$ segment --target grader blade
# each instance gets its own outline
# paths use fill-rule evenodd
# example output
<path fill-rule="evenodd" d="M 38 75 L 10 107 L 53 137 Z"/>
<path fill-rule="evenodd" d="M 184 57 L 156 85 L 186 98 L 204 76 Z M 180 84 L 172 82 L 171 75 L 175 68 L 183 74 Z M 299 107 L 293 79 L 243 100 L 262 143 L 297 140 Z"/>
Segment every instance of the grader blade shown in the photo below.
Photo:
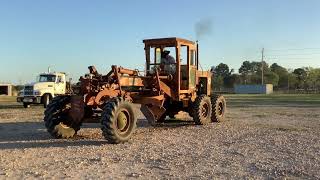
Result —
<path fill-rule="evenodd" d="M 154 125 L 161 117 L 165 112 L 166 110 L 164 107 L 154 106 L 141 105 L 141 108 L 140 109 L 142 113 L 143 113 L 147 120 L 148 120 L 149 124 Z"/>

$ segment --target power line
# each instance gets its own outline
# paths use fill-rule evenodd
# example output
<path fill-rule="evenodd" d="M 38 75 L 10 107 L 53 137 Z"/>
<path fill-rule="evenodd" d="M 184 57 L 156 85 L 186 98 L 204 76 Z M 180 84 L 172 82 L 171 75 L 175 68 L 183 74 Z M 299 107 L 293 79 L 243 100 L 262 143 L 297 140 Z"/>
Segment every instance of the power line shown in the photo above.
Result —
<path fill-rule="evenodd" d="M 284 59 L 291 59 L 306 60 L 314 60 L 317 58 L 312 58 L 300 57 L 302 58 L 296 57 L 279 57 L 281 58 L 277 57 L 267 57 L 267 59 L 275 59 L 279 60 Z M 320 60 L 320 57 L 319 58 Z"/>
<path fill-rule="evenodd" d="M 308 53 L 294 54 L 277 54 L 269 53 L 271 54 L 267 53 L 270 55 L 277 56 L 296 56 L 311 55 L 320 55 L 320 51 L 319 53 Z"/>
<path fill-rule="evenodd" d="M 271 51 L 297 51 L 312 50 L 319 50 L 320 52 L 320 48 L 291 48 L 287 49 L 265 49 L 270 52 Z"/>

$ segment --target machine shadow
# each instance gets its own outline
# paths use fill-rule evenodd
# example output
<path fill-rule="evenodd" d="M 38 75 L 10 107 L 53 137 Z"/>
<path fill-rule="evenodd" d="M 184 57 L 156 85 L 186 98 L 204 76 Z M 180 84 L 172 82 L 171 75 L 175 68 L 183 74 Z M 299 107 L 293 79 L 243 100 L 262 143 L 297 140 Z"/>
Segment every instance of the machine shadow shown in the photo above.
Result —
<path fill-rule="evenodd" d="M 29 141 L 23 141 L 1 142 L 0 145 L 0 150 L 9 149 L 17 149 L 36 148 L 42 148 L 57 147 L 84 146 L 99 146 L 105 144 L 109 144 L 105 141 L 89 140 L 52 140 L 43 142 Z"/>
<path fill-rule="evenodd" d="M 77 136 L 71 139 L 56 139 L 52 138 L 46 130 L 44 126 L 43 122 L 14 122 L 10 123 L 0 123 L 0 150 L 7 149 L 14 149 L 37 148 L 59 147 L 76 146 L 99 146 L 105 144 L 109 143 L 103 139 L 105 138 L 97 139 L 91 139 L 84 136 Z M 151 126 L 146 119 L 139 119 L 137 123 L 137 128 L 152 128 L 150 127 L 159 128 L 177 128 L 185 126 L 193 126 L 195 122 L 191 121 L 170 119 L 165 120 L 163 123 L 156 124 L 155 126 Z M 82 129 L 89 128 L 100 128 L 100 124 L 96 123 L 85 123 Z"/>
<path fill-rule="evenodd" d="M 58 147 L 77 146 L 87 146 L 91 145 L 98 146 L 108 143 L 102 139 L 101 140 L 91 139 L 85 139 L 81 137 L 76 136 L 75 138 L 71 139 L 55 139 L 50 136 L 44 127 L 43 122 L 17 122 L 13 123 L 0 123 L 0 149 L 13 149 L 36 148 Z"/>
<path fill-rule="evenodd" d="M 153 127 L 162 128 L 160 127 L 167 128 L 177 128 L 185 126 L 193 126 L 196 124 L 193 121 L 176 119 L 166 119 L 164 122 L 158 123 L 153 126 L 150 125 L 146 119 L 139 119 L 137 123 L 137 127 L 140 128 L 148 128 Z"/>

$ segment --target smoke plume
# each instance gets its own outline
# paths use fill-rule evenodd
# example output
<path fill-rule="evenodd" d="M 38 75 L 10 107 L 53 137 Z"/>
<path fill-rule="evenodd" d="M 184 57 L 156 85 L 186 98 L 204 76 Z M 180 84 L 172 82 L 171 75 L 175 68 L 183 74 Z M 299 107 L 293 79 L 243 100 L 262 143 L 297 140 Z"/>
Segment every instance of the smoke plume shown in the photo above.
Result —
<path fill-rule="evenodd" d="M 195 29 L 196 37 L 198 40 L 204 37 L 205 36 L 207 36 L 211 34 L 212 32 L 213 23 L 211 18 L 206 18 L 208 19 L 202 19 L 195 24 Z"/>

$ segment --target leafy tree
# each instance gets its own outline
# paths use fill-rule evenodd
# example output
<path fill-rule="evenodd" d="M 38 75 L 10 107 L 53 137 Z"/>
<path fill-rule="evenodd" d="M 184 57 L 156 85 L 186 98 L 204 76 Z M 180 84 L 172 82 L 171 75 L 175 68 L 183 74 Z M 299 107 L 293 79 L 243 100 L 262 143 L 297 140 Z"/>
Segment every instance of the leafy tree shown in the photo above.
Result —
<path fill-rule="evenodd" d="M 212 89 L 216 89 L 214 90 L 221 89 L 223 87 L 224 83 L 223 77 L 221 76 L 214 76 L 213 78 Z"/>
<path fill-rule="evenodd" d="M 229 70 L 229 66 L 227 64 L 221 63 L 217 66 L 216 66 L 214 70 L 215 70 L 215 75 L 218 76 L 222 76 L 223 78 L 227 77 L 231 75 L 233 71 L 233 69 L 231 70 Z"/>
<path fill-rule="evenodd" d="M 305 68 L 298 68 L 294 70 L 293 73 L 297 75 L 298 80 L 302 80 L 302 81 L 306 80 L 307 74 L 307 72 Z"/>
<path fill-rule="evenodd" d="M 213 78 L 213 83 L 220 88 L 225 87 L 225 86 L 229 87 L 231 86 L 230 83 L 231 80 L 230 77 L 232 75 L 233 71 L 233 69 L 230 70 L 228 65 L 223 63 L 220 63 L 218 66 L 214 67 L 211 68 L 211 73 L 212 71 L 214 75 Z"/>
<path fill-rule="evenodd" d="M 288 73 L 287 69 L 281 66 L 276 63 L 273 63 L 270 67 L 270 69 L 271 71 L 276 73 L 279 74 L 284 73 Z"/>
<path fill-rule="evenodd" d="M 274 84 L 272 85 L 277 86 L 279 82 L 279 77 L 276 73 L 272 72 L 266 72 L 268 73 L 264 74 L 265 82 L 267 84 Z"/>
<path fill-rule="evenodd" d="M 237 74 L 233 74 L 229 76 L 224 79 L 224 86 L 230 88 L 234 87 L 235 84 L 239 84 L 240 82 L 240 76 Z"/>
<path fill-rule="evenodd" d="M 239 73 L 241 74 L 241 80 L 243 84 L 247 84 L 251 83 L 251 79 L 250 76 L 252 75 L 253 71 L 253 67 L 252 63 L 248 61 L 244 61 L 239 69 Z"/>
<path fill-rule="evenodd" d="M 261 83 L 261 77 L 259 77 L 262 73 L 261 74 L 262 66 L 263 66 L 264 73 L 266 73 L 270 72 L 270 70 L 269 66 L 265 61 L 261 62 L 257 62 L 253 61 L 252 62 L 246 61 L 245 60 L 239 69 L 239 73 L 240 73 L 243 80 L 242 81 L 242 82 L 250 84 L 257 84 Z"/>
<path fill-rule="evenodd" d="M 296 89 L 298 85 L 298 82 L 297 75 L 293 73 L 288 73 L 287 86 L 288 88 L 288 85 L 290 89 Z"/>
<path fill-rule="evenodd" d="M 262 66 L 263 64 L 263 69 L 265 74 L 266 73 L 270 72 L 270 69 L 268 64 L 264 61 L 262 62 L 252 62 L 254 69 L 253 69 L 255 73 L 257 73 L 261 74 Z"/>
<path fill-rule="evenodd" d="M 307 73 L 306 68 L 298 68 L 293 71 L 293 72 L 296 76 L 298 81 L 297 84 L 297 88 L 305 88 L 305 82 L 307 78 Z"/>
<path fill-rule="evenodd" d="M 320 87 L 320 68 L 316 69 L 310 68 L 308 70 L 308 75 L 306 80 L 306 84 L 309 89 L 319 89 Z"/>
<path fill-rule="evenodd" d="M 278 75 L 279 77 L 278 87 L 281 88 L 286 88 L 288 83 L 288 73 L 287 69 L 281 66 L 276 63 L 274 63 L 270 66 L 270 70 Z"/>
<path fill-rule="evenodd" d="M 239 69 L 239 74 L 233 74 L 233 69 L 230 70 L 229 66 L 227 64 L 221 63 L 217 66 L 211 69 L 214 74 L 213 80 L 213 84 L 216 89 L 220 89 L 223 87 L 228 87 L 230 88 L 239 83 L 252 84 L 261 84 L 261 70 L 263 65 L 264 77 L 264 83 L 272 84 L 276 87 L 281 88 L 288 88 L 293 89 L 302 88 L 306 90 L 309 89 L 320 90 L 320 68 L 296 68 L 293 72 L 289 71 L 285 68 L 274 62 L 270 67 L 266 62 L 244 61 Z"/>
<path fill-rule="evenodd" d="M 245 75 L 243 74 L 247 75 L 249 75 L 247 74 L 254 72 L 252 71 L 253 69 L 252 64 L 248 61 L 244 61 L 240 68 L 239 69 L 239 73 Z"/>

